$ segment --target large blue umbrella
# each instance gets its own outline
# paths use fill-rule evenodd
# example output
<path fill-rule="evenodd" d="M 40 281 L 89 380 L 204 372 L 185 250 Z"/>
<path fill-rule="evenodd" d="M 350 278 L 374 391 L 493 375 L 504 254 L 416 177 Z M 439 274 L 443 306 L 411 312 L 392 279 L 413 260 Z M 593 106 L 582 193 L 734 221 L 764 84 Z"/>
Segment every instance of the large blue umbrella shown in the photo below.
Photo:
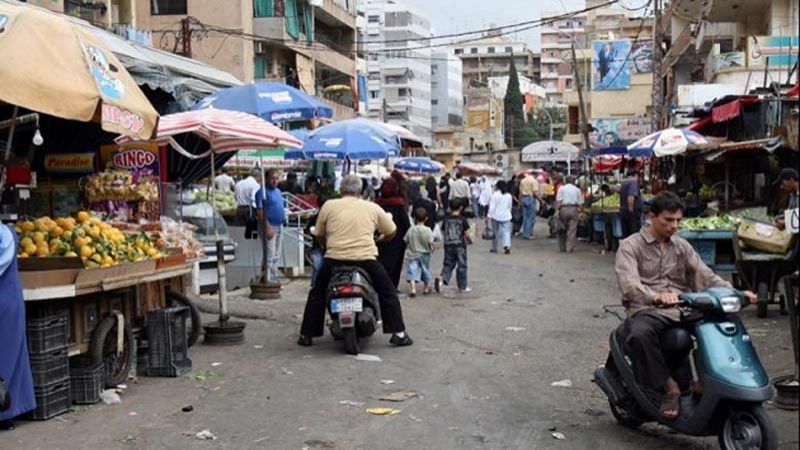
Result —
<path fill-rule="evenodd" d="M 259 82 L 222 89 L 200 100 L 192 109 L 201 109 L 212 107 L 219 109 L 234 110 L 256 115 L 270 122 L 275 123 L 303 120 L 308 120 L 316 117 L 331 118 L 334 110 L 321 101 L 312 96 L 297 89 L 282 83 L 272 82 Z"/>
<path fill-rule="evenodd" d="M 399 140 L 397 136 L 377 122 L 364 119 L 351 119 L 325 125 L 310 132 L 301 151 L 290 151 L 285 154 L 285 159 L 334 160 L 343 160 L 382 159 L 399 154 Z"/>
<path fill-rule="evenodd" d="M 417 157 L 409 157 L 397 161 L 393 166 L 395 169 L 410 173 L 423 174 L 431 174 L 440 172 L 443 167 L 440 163 L 434 161 L 429 158 Z"/>

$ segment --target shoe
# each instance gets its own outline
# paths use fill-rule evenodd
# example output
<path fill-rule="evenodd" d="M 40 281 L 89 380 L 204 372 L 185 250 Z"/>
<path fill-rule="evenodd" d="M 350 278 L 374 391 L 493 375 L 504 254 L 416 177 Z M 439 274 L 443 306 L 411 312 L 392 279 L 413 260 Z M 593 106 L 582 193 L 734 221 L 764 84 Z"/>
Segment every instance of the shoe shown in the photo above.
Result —
<path fill-rule="evenodd" d="M 441 279 L 437 277 L 434 282 L 434 290 L 436 293 L 440 293 L 441 287 Z"/>
<path fill-rule="evenodd" d="M 497 250 L 493 249 L 490 249 L 489 252 L 492 253 L 497 253 Z"/>
<path fill-rule="evenodd" d="M 416 292 L 412 292 L 408 294 L 409 298 L 416 298 Z"/>
<path fill-rule="evenodd" d="M 9 419 L 10 420 L 0 420 L 0 431 L 10 431 L 15 429 L 15 427 L 13 421 Z"/>
<path fill-rule="evenodd" d="M 398 337 L 397 334 L 393 334 L 389 341 L 392 345 L 400 347 L 405 346 L 409 346 L 413 344 L 413 341 L 407 333 L 403 338 Z"/>
<path fill-rule="evenodd" d="M 462 290 L 461 288 L 459 291 L 461 293 L 468 293 L 472 291 L 471 288 L 468 287 Z"/>
<path fill-rule="evenodd" d="M 504 253 L 507 255 L 511 253 L 510 249 L 509 247 L 505 247 L 504 249 Z"/>
<path fill-rule="evenodd" d="M 313 340 L 312 338 L 308 336 L 300 335 L 297 342 L 298 345 L 308 347 L 312 346 Z"/>

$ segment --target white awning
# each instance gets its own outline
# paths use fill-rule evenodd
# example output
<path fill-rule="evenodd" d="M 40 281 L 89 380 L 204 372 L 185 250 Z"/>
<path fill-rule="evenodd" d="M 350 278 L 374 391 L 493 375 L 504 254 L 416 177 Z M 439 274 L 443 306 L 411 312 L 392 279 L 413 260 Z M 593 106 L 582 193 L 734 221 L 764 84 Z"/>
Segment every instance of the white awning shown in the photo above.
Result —
<path fill-rule="evenodd" d="M 528 145 L 521 150 L 521 162 L 539 162 L 568 161 L 577 160 L 579 155 L 579 149 L 573 145 L 566 142 L 558 141 L 540 141 Z"/>

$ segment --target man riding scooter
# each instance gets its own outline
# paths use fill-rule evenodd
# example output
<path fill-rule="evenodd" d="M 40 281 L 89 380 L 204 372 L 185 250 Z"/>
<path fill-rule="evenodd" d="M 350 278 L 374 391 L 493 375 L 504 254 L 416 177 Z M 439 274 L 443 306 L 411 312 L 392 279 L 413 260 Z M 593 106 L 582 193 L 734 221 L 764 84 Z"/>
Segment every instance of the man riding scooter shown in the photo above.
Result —
<path fill-rule="evenodd" d="M 314 286 L 309 293 L 300 332 L 298 344 L 302 346 L 312 346 L 312 338 L 323 335 L 326 306 L 325 294 L 334 268 L 342 266 L 356 266 L 366 271 L 370 277 L 373 287 L 378 294 L 384 332 L 393 334 L 389 342 L 396 346 L 410 346 L 413 342 L 406 332 L 396 288 L 382 264 L 376 260 L 378 252 L 374 237 L 376 232 L 380 234 L 378 242 L 390 240 L 396 232 L 396 227 L 390 217 L 376 204 L 361 199 L 362 181 L 357 175 L 348 175 L 343 178 L 340 187 L 341 199 L 327 201 L 319 212 L 314 233 L 318 241 L 325 250 L 325 257 Z"/>
<path fill-rule="evenodd" d="M 671 371 L 661 347 L 661 337 L 669 328 L 686 326 L 686 312 L 681 308 L 675 307 L 680 293 L 701 291 L 714 287 L 732 288 L 730 284 L 717 275 L 703 263 L 700 257 L 688 242 L 675 234 L 683 215 L 685 206 L 676 194 L 665 192 L 653 199 L 649 214 L 650 226 L 620 242 L 616 258 L 615 268 L 622 293 L 622 301 L 628 314 L 625 345 L 632 357 L 634 370 L 638 384 L 663 395 L 660 406 L 660 414 L 667 419 L 676 419 L 680 413 L 681 386 L 671 375 Z M 756 301 L 756 295 L 745 290 L 746 299 L 752 303 Z"/>

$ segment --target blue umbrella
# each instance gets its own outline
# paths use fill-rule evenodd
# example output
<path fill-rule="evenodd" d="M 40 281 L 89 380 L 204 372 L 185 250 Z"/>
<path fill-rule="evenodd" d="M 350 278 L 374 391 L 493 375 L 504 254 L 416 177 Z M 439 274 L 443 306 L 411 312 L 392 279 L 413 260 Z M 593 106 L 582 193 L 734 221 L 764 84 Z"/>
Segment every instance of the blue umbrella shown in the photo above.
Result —
<path fill-rule="evenodd" d="M 411 173 L 437 173 L 442 170 L 442 166 L 429 158 L 415 157 L 409 157 L 397 161 L 393 166 L 395 169 Z"/>
<path fill-rule="evenodd" d="M 312 96 L 285 84 L 274 82 L 261 82 L 237 86 L 220 90 L 200 100 L 192 109 L 201 109 L 212 107 L 219 109 L 234 110 L 256 115 L 270 122 L 276 123 L 311 119 L 317 117 L 331 118 L 333 114 L 333 110 L 321 101 Z"/>
<path fill-rule="evenodd" d="M 334 160 L 341 160 L 382 159 L 399 154 L 399 141 L 397 136 L 377 122 L 364 119 L 351 119 L 325 125 L 310 132 L 301 151 L 290 151 L 285 154 L 285 159 Z"/>

